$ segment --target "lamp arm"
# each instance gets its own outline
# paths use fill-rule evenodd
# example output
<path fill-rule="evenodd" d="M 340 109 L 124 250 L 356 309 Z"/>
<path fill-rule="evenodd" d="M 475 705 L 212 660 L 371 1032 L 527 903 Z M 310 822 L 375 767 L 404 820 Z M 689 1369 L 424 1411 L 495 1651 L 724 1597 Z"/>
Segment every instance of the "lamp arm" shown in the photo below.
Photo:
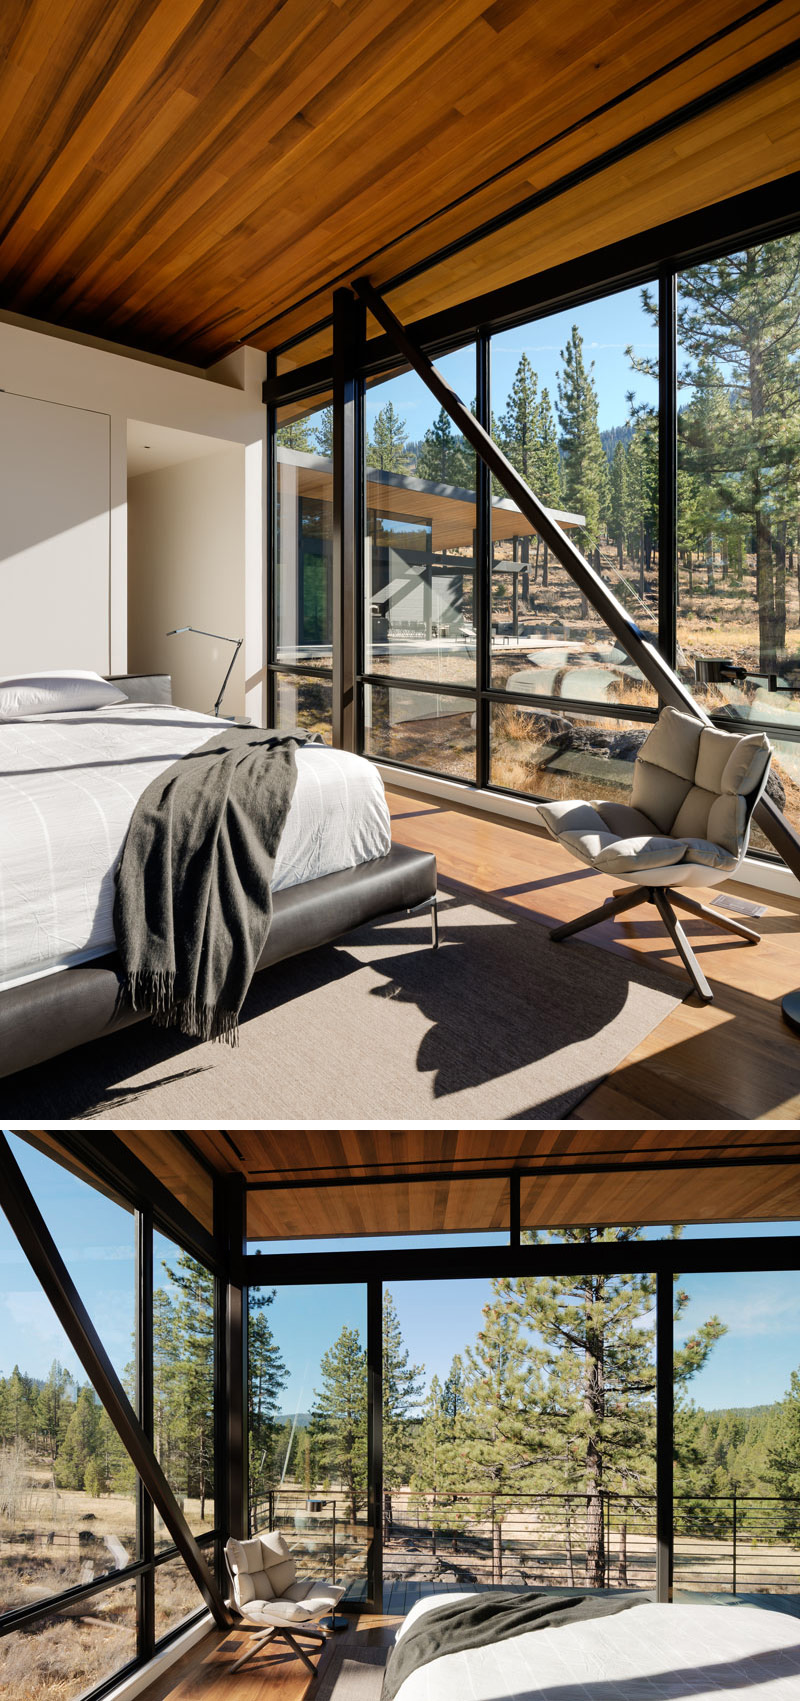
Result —
<path fill-rule="evenodd" d="M 222 683 L 220 691 L 214 706 L 214 715 L 218 717 L 221 704 L 227 684 L 239 651 L 243 642 L 243 638 L 240 638 L 236 643 L 231 661 Z M 211 634 L 204 634 L 215 636 Z"/>

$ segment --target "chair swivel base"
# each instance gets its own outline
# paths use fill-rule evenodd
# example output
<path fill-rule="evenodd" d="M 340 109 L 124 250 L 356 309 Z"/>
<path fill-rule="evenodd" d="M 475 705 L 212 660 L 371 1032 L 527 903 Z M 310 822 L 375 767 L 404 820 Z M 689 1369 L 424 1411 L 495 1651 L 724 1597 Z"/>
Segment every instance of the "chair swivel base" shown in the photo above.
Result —
<path fill-rule="evenodd" d="M 295 1637 L 288 1629 L 273 1626 L 265 1631 L 254 1630 L 250 1632 L 251 1638 L 243 1653 L 230 1667 L 231 1673 L 235 1672 L 249 1659 L 259 1652 L 271 1641 L 282 1641 L 288 1644 L 291 1650 L 307 1668 L 312 1677 L 317 1676 L 317 1669 L 313 1664 L 306 1651 L 300 1646 Z M 303 1625 L 297 1627 L 296 1633 L 313 1640 L 323 1646 L 327 1640 L 326 1633 Z M 237 1626 L 239 1630 L 245 1627 Z"/>
<path fill-rule="evenodd" d="M 559 942 L 592 926 L 647 901 L 653 903 L 671 937 L 697 992 L 704 1002 L 713 1002 L 713 994 L 696 958 L 673 905 L 705 919 L 752 944 L 759 943 L 760 935 L 755 931 L 688 896 L 676 888 L 635 886 L 613 894 L 605 903 L 582 917 L 551 930 L 550 938 Z M 800 994 L 796 994 L 797 1000 L 800 1008 Z"/>

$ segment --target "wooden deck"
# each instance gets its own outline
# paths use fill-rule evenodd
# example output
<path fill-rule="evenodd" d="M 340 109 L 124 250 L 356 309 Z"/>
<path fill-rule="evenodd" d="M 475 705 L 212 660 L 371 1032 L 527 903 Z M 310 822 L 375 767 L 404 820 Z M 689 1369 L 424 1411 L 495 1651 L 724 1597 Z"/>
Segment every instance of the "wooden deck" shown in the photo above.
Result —
<path fill-rule="evenodd" d="M 755 923 L 763 938 L 757 947 L 747 946 L 703 921 L 684 916 L 685 930 L 715 993 L 713 1005 L 703 1005 L 692 989 L 670 940 L 649 905 L 599 926 L 587 935 L 593 943 L 626 956 L 643 957 L 662 968 L 687 990 L 685 1000 L 572 1113 L 578 1121 L 664 1120 L 800 1119 L 800 1041 L 780 1015 L 782 995 L 800 985 L 800 901 L 728 883 L 707 894 L 696 892 L 703 902 L 726 890 L 766 904 L 766 914 Z M 501 899 L 548 927 L 577 916 L 606 901 L 616 882 L 577 863 L 542 831 L 419 795 L 387 788 L 396 841 L 435 852 L 441 878 Z"/>

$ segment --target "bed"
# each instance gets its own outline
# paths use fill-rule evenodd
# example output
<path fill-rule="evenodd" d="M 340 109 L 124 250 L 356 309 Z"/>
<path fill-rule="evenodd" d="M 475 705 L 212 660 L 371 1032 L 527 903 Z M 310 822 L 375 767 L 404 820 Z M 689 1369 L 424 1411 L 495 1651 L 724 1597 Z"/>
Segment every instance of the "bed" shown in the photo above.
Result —
<path fill-rule="evenodd" d="M 172 706 L 167 676 L 114 678 L 114 700 L 90 708 L 62 709 L 0 721 L 0 1076 L 8 1075 L 143 1018 L 139 1012 L 117 1007 L 119 987 L 112 918 L 115 870 L 136 799 L 155 776 L 221 728 L 218 719 Z M 258 969 L 332 940 L 369 921 L 435 908 L 435 858 L 391 843 L 388 811 L 378 771 L 365 759 L 322 745 L 305 745 L 297 751 L 298 782 L 278 852 L 273 883 L 274 917 Z"/>
<path fill-rule="evenodd" d="M 752 1606 L 707 1604 L 657 1604 L 647 1601 L 617 1616 L 529 1632 L 495 1644 L 437 1657 L 408 1675 L 398 1691 L 398 1701 L 518 1701 L 685 1701 L 742 1701 L 742 1691 L 752 1689 L 760 1701 L 797 1701 L 800 1694 L 800 1620 L 785 1613 Z M 412 1608 L 398 1631 L 398 1640 L 435 1607 L 457 1600 L 455 1593 L 422 1599 Z"/>

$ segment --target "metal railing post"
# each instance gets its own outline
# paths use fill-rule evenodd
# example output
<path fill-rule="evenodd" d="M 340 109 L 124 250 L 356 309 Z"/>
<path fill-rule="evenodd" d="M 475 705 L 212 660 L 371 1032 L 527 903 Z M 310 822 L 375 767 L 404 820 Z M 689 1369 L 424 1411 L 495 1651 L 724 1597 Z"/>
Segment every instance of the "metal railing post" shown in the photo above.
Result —
<path fill-rule="evenodd" d="M 732 1500 L 733 1504 L 733 1539 L 732 1562 L 732 1594 L 737 1594 L 737 1495 L 734 1489 Z"/>
<path fill-rule="evenodd" d="M 336 1502 L 334 1497 L 332 1504 L 332 1580 L 335 1584 L 336 1578 Z"/>

